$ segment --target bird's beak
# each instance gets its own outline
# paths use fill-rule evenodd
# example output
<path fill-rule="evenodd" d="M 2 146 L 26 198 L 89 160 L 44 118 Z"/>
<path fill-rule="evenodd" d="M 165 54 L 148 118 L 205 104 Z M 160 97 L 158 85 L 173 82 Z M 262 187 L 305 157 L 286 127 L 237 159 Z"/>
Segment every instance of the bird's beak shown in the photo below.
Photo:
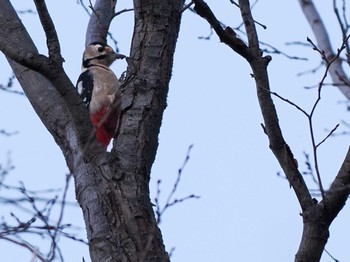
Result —
<path fill-rule="evenodd" d="M 120 59 L 124 59 L 126 56 L 121 54 L 117 54 L 111 47 L 107 46 L 106 49 L 108 53 L 109 56 L 114 60 Z"/>
<path fill-rule="evenodd" d="M 114 60 L 120 59 L 124 59 L 126 56 L 122 54 L 118 54 L 113 51 L 114 52 L 110 55 L 114 58 Z"/>

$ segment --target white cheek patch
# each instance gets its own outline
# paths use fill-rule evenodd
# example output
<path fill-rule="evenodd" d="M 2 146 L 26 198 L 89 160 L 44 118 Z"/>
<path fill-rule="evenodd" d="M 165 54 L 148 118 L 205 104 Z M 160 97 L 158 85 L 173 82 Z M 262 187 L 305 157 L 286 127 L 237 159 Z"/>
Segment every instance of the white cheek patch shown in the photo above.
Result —
<path fill-rule="evenodd" d="M 81 80 L 80 82 L 78 82 L 77 86 L 77 90 L 79 94 L 82 94 L 83 84 Z"/>

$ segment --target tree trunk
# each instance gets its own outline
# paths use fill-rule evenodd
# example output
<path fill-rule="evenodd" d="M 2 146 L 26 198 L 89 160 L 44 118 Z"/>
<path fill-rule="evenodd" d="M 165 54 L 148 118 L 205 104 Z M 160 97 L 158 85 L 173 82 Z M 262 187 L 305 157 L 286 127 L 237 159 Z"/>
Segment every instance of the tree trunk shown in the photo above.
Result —
<path fill-rule="evenodd" d="M 295 257 L 295 262 L 316 262 L 320 261 L 323 251 L 329 237 L 329 231 L 330 221 L 324 217 L 326 212 L 321 209 L 321 205 L 315 205 L 312 209 L 311 207 L 306 211 L 302 213 L 303 219 L 303 232 L 302 237 L 298 251 Z"/>
<path fill-rule="evenodd" d="M 170 261 L 163 243 L 161 233 L 156 222 L 149 195 L 149 184 L 150 172 L 155 156 L 158 144 L 158 138 L 163 112 L 166 106 L 166 100 L 171 73 L 174 52 L 179 29 L 183 0 L 134 0 L 135 24 L 126 82 L 122 86 L 122 111 L 117 137 L 114 141 L 112 153 L 104 152 L 91 135 L 93 131 L 88 115 L 73 86 L 59 65 L 52 64 L 50 58 L 39 55 L 31 39 L 8 0 L 0 0 L 0 48 L 6 55 L 24 91 L 39 116 L 62 150 L 69 168 L 74 175 L 77 199 L 83 211 L 89 244 L 91 261 Z M 8 46 L 20 52 L 12 52 Z M 40 61 L 48 62 L 41 65 Z M 55 68 L 54 73 L 50 67 Z M 88 39 L 94 39 L 93 35 Z"/>

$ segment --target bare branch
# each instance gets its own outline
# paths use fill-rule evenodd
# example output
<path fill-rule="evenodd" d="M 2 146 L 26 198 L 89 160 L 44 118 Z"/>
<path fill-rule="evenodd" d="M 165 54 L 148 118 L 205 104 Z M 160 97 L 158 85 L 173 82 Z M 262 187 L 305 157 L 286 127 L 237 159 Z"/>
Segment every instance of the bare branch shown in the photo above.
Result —
<path fill-rule="evenodd" d="M 182 12 L 183 12 L 190 8 L 194 3 L 195 2 L 191 1 L 189 3 L 185 5 L 181 11 Z"/>
<path fill-rule="evenodd" d="M 278 119 L 275 107 L 271 98 L 270 90 L 266 68 L 271 59 L 270 55 L 263 58 L 259 46 L 259 41 L 255 27 L 254 19 L 252 17 L 249 1 L 245 0 L 239 1 L 239 5 L 244 24 L 246 28 L 249 43 L 249 47 L 241 40 L 237 38 L 235 33 L 229 26 L 224 31 L 220 24 L 208 6 L 204 1 L 195 0 L 195 11 L 201 16 L 207 20 L 214 29 L 221 41 L 230 46 L 236 52 L 246 59 L 250 64 L 253 70 L 253 76 L 255 80 L 261 109 L 264 120 L 264 129 L 269 138 L 270 143 L 270 147 L 278 160 L 294 190 L 301 206 L 304 211 L 310 206 L 314 205 L 310 194 L 301 174 L 298 170 L 296 162 L 292 153 L 289 147 L 284 140 L 279 126 Z"/>
<path fill-rule="evenodd" d="M 325 249 L 324 248 L 325 253 L 335 262 L 341 262 L 339 260 L 335 258 L 332 254 Z"/>
<path fill-rule="evenodd" d="M 164 213 L 168 208 L 185 201 L 189 199 L 196 199 L 201 198 L 198 196 L 193 194 L 180 198 L 173 199 L 173 197 L 177 190 L 182 176 L 183 175 L 183 171 L 187 164 L 190 158 L 190 152 L 193 146 L 194 145 L 190 145 L 187 152 L 186 157 L 181 167 L 178 171 L 177 179 L 176 180 L 171 191 L 168 196 L 163 207 L 161 207 L 160 200 L 160 195 L 161 191 L 160 188 L 161 180 L 157 180 L 157 191 L 155 199 L 155 206 L 157 218 L 157 223 L 160 224 L 161 222 L 162 217 Z"/>
<path fill-rule="evenodd" d="M 341 52 L 345 49 L 346 43 L 350 36 L 348 36 L 343 42 L 336 55 L 335 55 L 329 59 L 326 55 L 324 51 L 319 49 L 308 37 L 307 41 L 313 46 L 313 49 L 320 53 L 322 58 L 326 64 L 326 69 L 320 82 L 318 88 L 318 93 L 317 98 L 314 104 L 308 117 L 309 127 L 310 132 L 313 151 L 315 168 L 316 173 L 319 184 L 320 191 L 323 199 L 325 199 L 325 194 L 322 183 L 321 176 L 319 168 L 318 159 L 317 147 L 325 141 L 328 137 L 327 136 L 324 140 L 317 144 L 315 139 L 314 132 L 313 120 L 313 116 L 318 105 L 321 100 L 321 95 L 322 89 L 324 85 L 324 82 L 333 65 L 337 61 L 340 56 Z"/>
<path fill-rule="evenodd" d="M 329 60 L 333 59 L 335 55 L 333 51 L 329 37 L 327 31 L 317 10 L 312 0 L 299 0 L 300 5 L 305 16 L 309 23 L 311 28 L 313 31 L 317 41 L 318 48 L 324 52 L 324 56 Z M 340 91 L 344 94 L 344 96 L 350 99 L 350 89 L 349 84 L 345 85 L 339 82 L 339 78 L 344 79 L 348 79 L 346 74 L 342 67 L 342 62 L 340 59 L 336 59 L 333 64 L 329 71 L 330 74 L 333 81 L 338 87 Z"/>
<path fill-rule="evenodd" d="M 85 46 L 93 42 L 99 42 L 106 43 L 106 37 L 108 33 L 109 26 L 115 14 L 115 7 L 116 1 L 106 1 L 96 0 L 94 7 L 90 0 L 90 8 L 92 12 L 89 22 L 86 35 Z"/>
<path fill-rule="evenodd" d="M 300 76 L 311 73 L 312 74 L 316 73 L 319 70 L 323 67 L 324 63 L 322 62 L 320 62 L 320 64 L 314 68 L 303 72 L 298 73 L 297 76 Z M 314 88 L 313 86 L 309 87 L 311 86 L 306 86 L 303 88 L 308 89 Z"/>
<path fill-rule="evenodd" d="M 3 129 L 0 129 L 0 133 L 1 135 L 10 136 L 17 134 L 18 134 L 18 131 L 9 132 Z"/>
<path fill-rule="evenodd" d="M 55 63 L 51 63 L 49 58 L 36 52 L 29 52 L 22 49 L 18 43 L 10 42 L 8 38 L 3 36 L 7 36 L 9 34 L 10 28 L 3 28 L 3 32 L 1 32 L 0 37 L 0 50 L 10 59 L 25 67 L 26 67 L 34 71 L 38 72 L 50 80 L 58 80 L 56 76 L 60 73 L 63 73 L 62 68 L 59 64 Z M 58 90 L 62 90 L 66 86 L 56 85 L 55 86 Z M 69 78 L 66 80 L 70 82 Z"/>
<path fill-rule="evenodd" d="M 34 247 L 30 244 L 27 242 L 23 240 L 22 241 L 16 240 L 10 237 L 2 237 L 2 239 L 13 243 L 23 247 L 27 249 L 37 258 L 41 261 L 43 262 L 47 262 L 47 261 L 44 257 L 38 250 L 38 248 Z"/>
<path fill-rule="evenodd" d="M 332 136 L 335 131 L 336 131 L 339 126 L 339 124 L 337 124 L 329 133 L 325 138 L 316 145 L 316 147 L 318 147 L 323 143 L 331 136 Z"/>
<path fill-rule="evenodd" d="M 237 7 L 239 8 L 239 4 L 232 0 L 228 0 Z"/>
<path fill-rule="evenodd" d="M 100 23 L 104 22 L 100 20 L 99 17 L 98 13 L 94 8 L 92 5 L 91 1 L 89 1 L 89 6 L 86 6 L 83 1 L 84 0 L 79 0 L 78 3 L 82 6 L 86 13 L 90 16 L 93 14 L 98 17 L 97 21 Z M 109 30 L 107 33 L 108 36 L 114 44 L 114 48 L 117 53 L 119 53 L 118 42 L 111 32 Z M 134 11 L 134 8 L 127 8 L 120 11 L 114 13 L 111 18 L 112 19 L 117 16 L 123 13 L 131 11 Z M 87 40 L 86 43 L 86 45 L 88 41 L 93 41 L 91 40 Z M 91 9 L 91 13 L 90 11 Z"/>
<path fill-rule="evenodd" d="M 15 81 L 16 77 L 14 73 L 12 73 L 12 74 L 8 79 L 8 81 L 6 85 L 4 85 L 0 84 L 0 90 L 11 93 L 15 94 L 24 95 L 24 93 L 20 91 L 10 89 L 12 88 L 14 84 L 14 79 Z"/>
<path fill-rule="evenodd" d="M 81 6 L 82 5 L 83 8 L 90 17 L 91 14 L 88 7 L 84 4 L 83 0 L 79 0 L 78 4 L 79 2 Z"/>
<path fill-rule="evenodd" d="M 345 204 L 349 196 L 350 192 L 350 148 L 349 148 L 342 165 L 328 192 L 327 192 L 325 201 L 324 202 L 328 209 L 331 221 L 336 217 Z"/>
<path fill-rule="evenodd" d="M 198 39 L 203 40 L 210 40 L 212 35 L 213 35 L 213 29 L 214 28 L 210 27 L 210 33 L 206 36 L 198 36 Z"/>
<path fill-rule="evenodd" d="M 315 176 L 314 173 L 310 159 L 309 154 L 308 154 L 305 152 L 303 152 L 303 153 L 305 157 L 305 164 L 307 168 L 307 171 L 305 171 L 304 170 L 303 175 L 310 175 L 314 183 L 318 185 L 318 181 Z M 311 188 L 310 191 L 312 191 Z"/>
<path fill-rule="evenodd" d="M 46 36 L 46 40 L 49 53 L 49 58 L 56 63 L 61 67 L 64 60 L 61 55 L 60 46 L 58 38 L 54 24 L 49 14 L 46 4 L 44 0 L 34 0 L 39 16 L 40 20 Z"/>
<path fill-rule="evenodd" d="M 114 12 L 116 13 L 112 16 L 115 17 L 123 13 L 127 12 L 134 11 L 134 8 L 126 8 L 117 12 Z"/>
<path fill-rule="evenodd" d="M 222 42 L 226 44 L 230 47 L 236 52 L 244 57 L 248 60 L 252 58 L 245 43 L 240 39 L 237 36 L 233 29 L 227 26 L 226 29 L 223 29 L 220 23 L 217 19 L 214 14 L 206 3 L 202 0 L 195 0 L 193 1 L 195 4 L 194 9 L 197 13 L 199 15 L 208 21 L 208 22 L 215 31 L 218 36 Z"/>
<path fill-rule="evenodd" d="M 11 211 L 10 215 L 18 225 L 12 225 L 6 222 L 3 216 L 0 225 L 0 240 L 7 240 L 22 246 L 34 252 L 36 256 L 39 255 L 43 258 L 45 262 L 52 261 L 59 256 L 61 262 L 63 258 L 59 245 L 58 245 L 60 238 L 64 237 L 78 242 L 85 243 L 85 241 L 76 237 L 67 230 L 73 227 L 69 224 L 63 224 L 63 214 L 67 204 L 66 197 L 69 185 L 69 180 L 72 175 L 67 175 L 65 186 L 61 201 L 57 195 L 50 198 L 50 193 L 55 193 L 59 191 L 53 189 L 49 189 L 38 191 L 27 190 L 23 183 L 20 183 L 20 186 L 11 186 L 4 183 L 6 175 L 14 168 L 9 159 L 8 162 L 4 167 L 0 165 L 0 188 L 5 197 L 0 196 L 0 201 L 11 206 Z M 37 235 L 44 239 L 50 238 L 50 248 L 47 254 L 44 255 L 38 248 L 27 242 L 21 237 L 25 235 Z M 18 210 L 23 210 L 30 214 L 30 218 L 25 220 L 22 219 L 14 213 Z M 52 222 L 54 214 L 52 210 L 57 207 L 59 209 L 57 222 Z M 22 196 L 19 198 L 13 196 L 18 192 Z M 40 197 L 39 194 L 45 194 L 46 197 Z"/>
<path fill-rule="evenodd" d="M 333 0 L 333 9 L 336 16 L 342 33 L 343 41 L 345 41 L 346 37 L 347 37 L 349 25 L 347 23 L 345 12 L 345 0 L 343 3 L 343 16 L 344 20 L 343 22 L 337 6 L 337 1 L 335 0 Z M 350 44 L 346 43 L 346 53 L 348 58 L 349 58 L 350 50 L 349 45 Z"/>
<path fill-rule="evenodd" d="M 35 12 L 35 11 L 31 9 L 26 9 L 28 10 L 17 10 L 17 13 L 20 14 L 37 14 L 37 12 Z"/>
<path fill-rule="evenodd" d="M 289 55 L 286 53 L 282 51 L 271 45 L 261 41 L 259 41 L 261 45 L 265 46 L 271 49 L 272 50 L 267 49 L 263 49 L 262 51 L 269 54 L 279 54 L 284 56 L 288 58 L 288 59 L 297 60 L 307 61 L 308 59 L 304 57 L 301 57 L 293 55 Z"/>
<path fill-rule="evenodd" d="M 282 97 L 282 96 L 275 92 L 270 91 L 271 94 L 277 97 L 283 101 L 291 105 L 301 112 L 307 117 L 309 118 L 309 114 L 303 109 L 295 103 L 286 98 Z"/>

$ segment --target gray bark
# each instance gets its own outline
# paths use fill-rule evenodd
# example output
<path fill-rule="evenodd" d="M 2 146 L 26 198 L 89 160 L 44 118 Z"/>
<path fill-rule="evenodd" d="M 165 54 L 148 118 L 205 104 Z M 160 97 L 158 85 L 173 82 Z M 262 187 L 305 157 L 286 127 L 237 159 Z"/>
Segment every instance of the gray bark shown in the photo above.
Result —
<path fill-rule="evenodd" d="M 336 55 L 333 49 L 325 26 L 312 0 L 299 0 L 299 3 L 304 14 L 314 34 L 317 41 L 318 48 L 323 51 L 326 58 L 330 61 L 336 57 Z M 342 62 L 340 58 L 337 58 L 332 64 L 329 69 L 329 73 L 332 79 L 334 85 L 337 86 L 344 96 L 348 99 L 350 99 L 350 83 L 346 74 L 342 66 Z"/>
<path fill-rule="evenodd" d="M 95 140 L 87 111 L 59 62 L 57 54 L 58 41 L 53 38 L 48 39 L 48 49 L 54 53 L 48 57 L 39 55 L 31 39 L 8 0 L 0 0 L 0 49 L 7 57 L 22 87 L 36 112 L 63 152 L 68 166 L 75 178 L 76 196 L 84 216 L 92 261 L 168 261 L 169 259 L 164 247 L 161 234 L 156 222 L 149 198 L 149 182 L 151 166 L 154 160 L 158 144 L 158 135 L 165 106 L 171 72 L 174 52 L 179 29 L 183 0 L 135 0 L 135 26 L 129 61 L 127 78 L 122 88 L 123 98 L 119 129 L 111 153 L 104 152 Z M 103 30 L 99 33 L 88 35 L 86 42 L 105 41 L 107 31 Z M 107 22 L 108 26 L 114 10 L 115 1 L 96 1 L 105 3 L 109 9 Z M 45 34 L 51 37 L 54 29 L 48 20 L 48 26 L 44 26 Z M 47 20 L 47 14 L 43 11 L 43 18 Z M 94 28 L 94 21 L 88 27 Z M 95 11 L 103 13 L 103 8 Z M 41 5 L 43 1 L 36 1 Z"/>

